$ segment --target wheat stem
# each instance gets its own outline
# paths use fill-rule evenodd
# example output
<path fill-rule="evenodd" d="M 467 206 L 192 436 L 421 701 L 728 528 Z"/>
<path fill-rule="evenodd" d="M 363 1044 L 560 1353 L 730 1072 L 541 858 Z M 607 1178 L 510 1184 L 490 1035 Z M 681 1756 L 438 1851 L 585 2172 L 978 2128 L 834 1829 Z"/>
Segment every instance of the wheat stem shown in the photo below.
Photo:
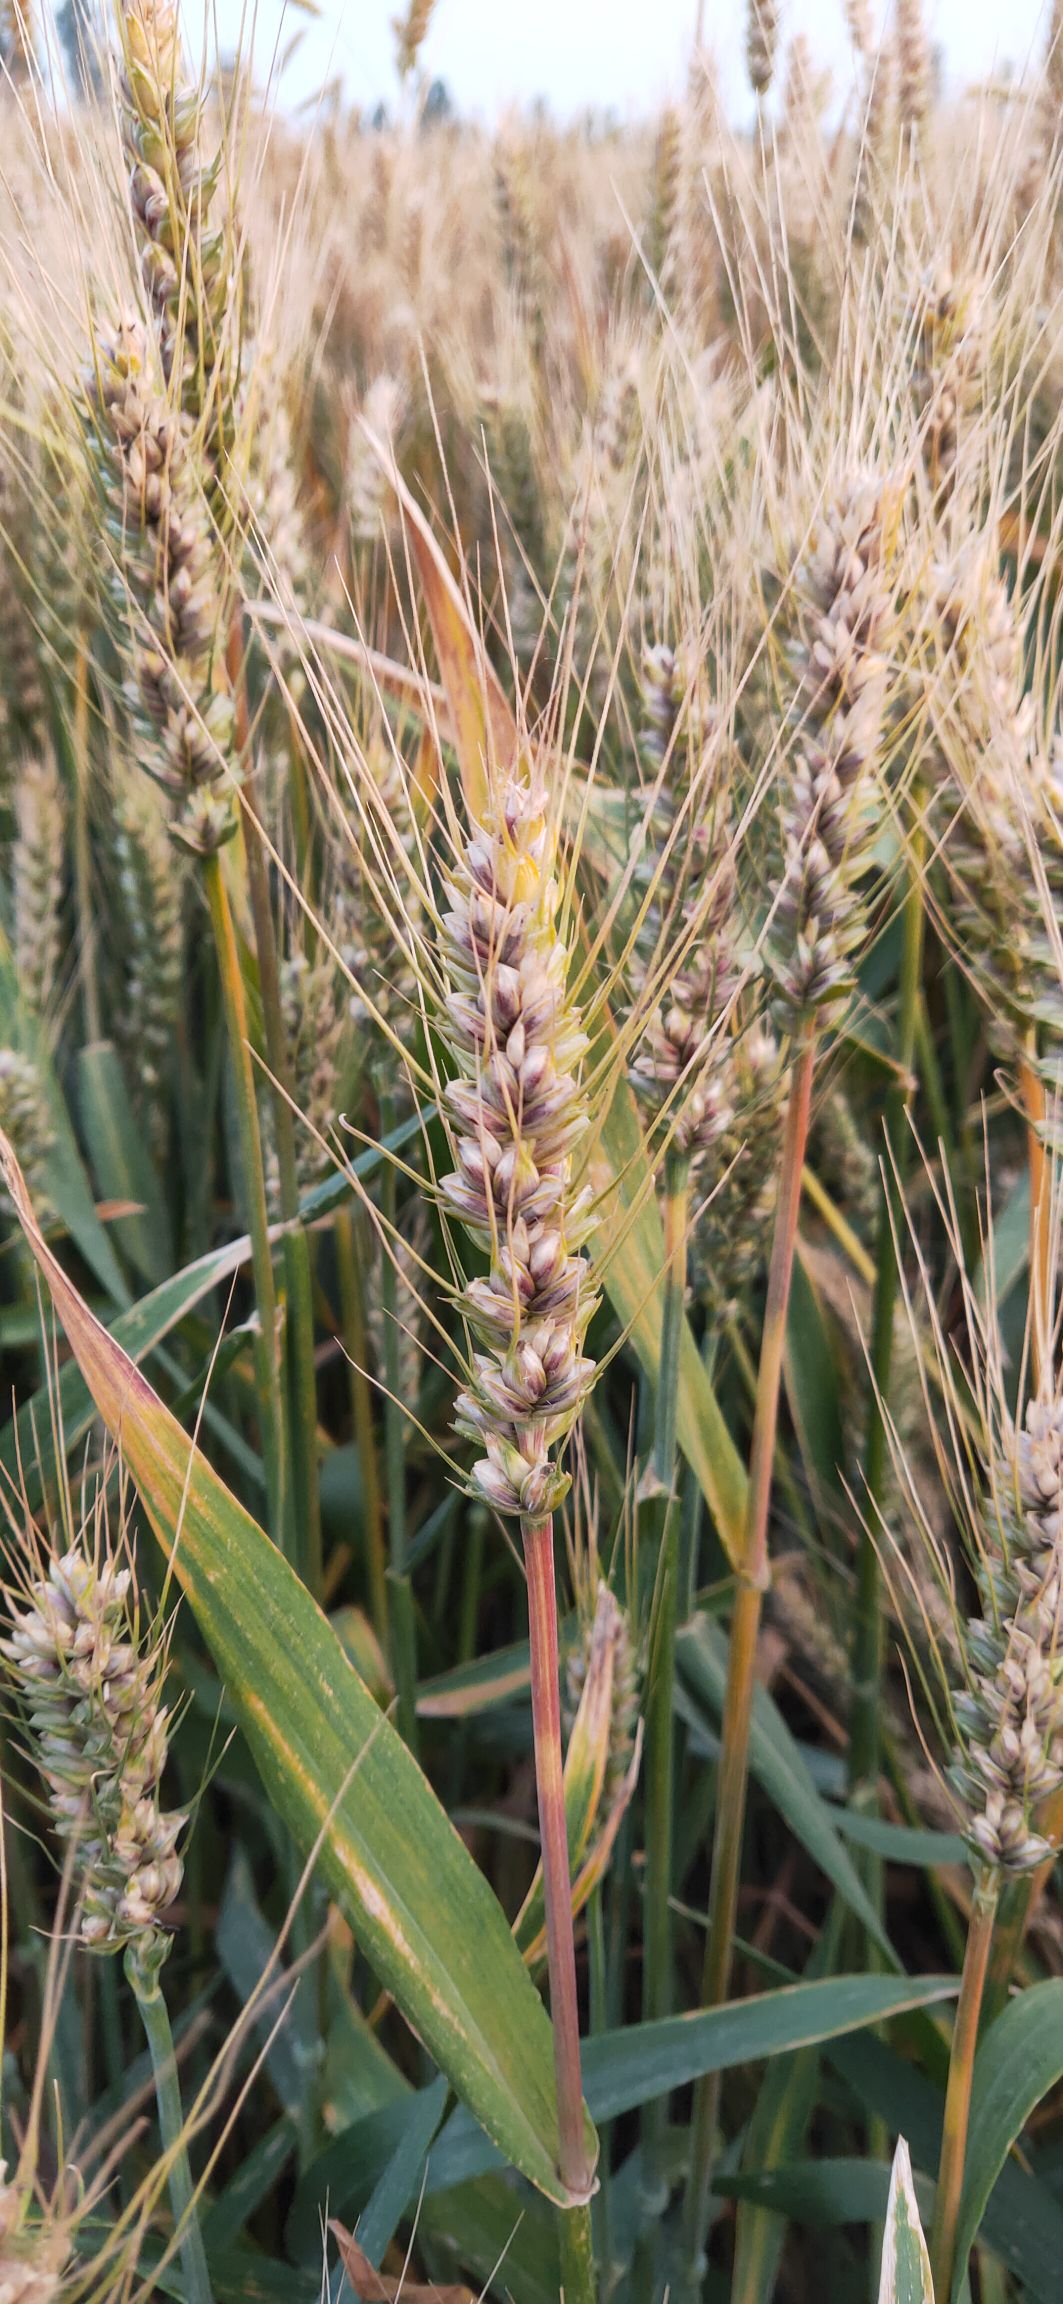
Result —
<path fill-rule="evenodd" d="M 254 1342 L 256 1384 L 261 1415 L 271 1532 L 281 1549 L 286 1550 L 288 1537 L 283 1414 L 278 1347 L 277 1312 L 260 1133 L 243 985 L 231 909 L 218 850 L 202 858 L 203 877 L 212 924 L 229 1042 L 235 1077 L 237 1110 L 252 1256 L 252 1273 L 259 1322 Z"/>
<path fill-rule="evenodd" d="M 125 1972 L 137 2002 L 148 2043 L 154 2079 L 161 2138 L 169 2164 L 168 2183 L 185 2284 L 186 2304 L 212 2304 L 212 2288 L 197 2211 L 188 2153 L 176 2059 L 168 2013 L 159 1980 L 162 1962 L 168 1949 L 168 1941 L 154 1932 L 132 1939 L 125 1954 Z"/>
<path fill-rule="evenodd" d="M 671 1906 L 674 1824 L 675 1726 L 674 1719 L 675 1657 L 680 1559 L 680 1519 L 676 1496 L 676 1407 L 679 1351 L 684 1311 L 689 1200 L 689 1161 L 682 1153 L 670 1152 L 665 1163 L 664 1223 L 666 1264 L 660 1359 L 656 1391 L 653 1472 L 656 1487 L 665 1499 L 647 1678 L 646 1727 L 646 1866 L 644 1919 L 643 2014 L 647 2022 L 669 2015 L 672 2003 L 672 1943 Z M 648 2110 L 643 2198 L 646 2226 L 644 2277 L 649 2281 L 659 2224 L 669 2193 L 663 2158 L 668 2118 L 667 2097 L 657 2097 Z"/>
<path fill-rule="evenodd" d="M 767 1287 L 750 1468 L 750 1482 L 742 1566 L 743 1579 L 763 1590 L 768 1582 L 768 1528 L 783 1356 L 805 1151 L 807 1145 L 816 1049 L 815 1025 L 810 1022 L 802 1027 L 794 1065 L 781 1158 L 779 1190 Z"/>
<path fill-rule="evenodd" d="M 93 1044 L 104 1038 L 99 987 L 97 944 L 98 929 L 93 910 L 90 834 L 88 812 L 88 789 L 91 772 L 90 743 L 90 675 L 89 652 L 83 632 L 77 634 L 72 740 L 74 753 L 75 802 L 75 875 L 79 921 L 78 959 L 88 1041 Z"/>
<path fill-rule="evenodd" d="M 655 1416 L 654 1468 L 663 1492 L 670 1495 L 676 1479 L 676 1422 L 680 1353 L 685 1304 L 689 1205 L 689 1160 L 682 1152 L 671 1151 L 666 1158 L 664 1210 L 665 1284 Z"/>
<path fill-rule="evenodd" d="M 250 749 L 242 639 L 235 619 L 230 639 L 230 671 L 236 702 L 236 732 L 250 836 L 246 843 L 247 879 L 257 958 L 267 1058 L 271 1075 L 280 1208 L 286 1227 L 283 1245 L 290 1353 L 289 1378 L 291 1391 L 290 1452 L 292 1476 L 292 1555 L 298 1572 L 316 1599 L 321 1599 L 323 1566 L 317 1450 L 317 1388 L 314 1355 L 313 1285 L 308 1237 L 299 1217 L 299 1189 L 291 1093 L 291 1072 L 286 1043 L 276 939 L 260 825 L 256 767 Z"/>
<path fill-rule="evenodd" d="M 609 2030 L 609 1967 L 603 1904 L 603 1891 L 600 1883 L 587 1904 L 587 1935 L 589 1975 L 590 2031 L 592 2038 Z M 600 2132 L 601 2155 L 599 2189 L 594 2208 L 593 2227 L 597 2261 L 601 2266 L 607 2295 L 609 2290 L 613 2253 L 609 2131 L 603 2126 Z"/>
<path fill-rule="evenodd" d="M 746 1524 L 730 1637 L 727 1687 L 723 1715 L 713 1847 L 708 1930 L 700 2005 L 711 2008 L 725 2002 L 730 1980 L 747 1793 L 749 1740 L 762 1598 L 768 1579 L 768 1527 L 785 1336 L 804 1162 L 809 1128 L 816 1045 L 815 1023 L 808 1020 L 800 1031 L 788 1104 L 758 1373 Z M 695 2090 L 690 2169 L 684 2215 L 684 2271 L 689 2295 L 700 2295 L 710 2202 L 720 2090 L 719 2074 L 709 2074 Z"/>
<path fill-rule="evenodd" d="M 399 1347 L 399 1320 L 395 1263 L 389 1246 L 381 1260 L 382 1351 L 384 1386 L 384 1449 L 387 1502 L 389 1563 L 387 1580 L 390 1657 L 396 1690 L 396 1721 L 406 1743 L 416 1752 L 418 1740 L 416 1704 L 417 1657 L 414 1609 L 407 1554 L 406 1493 L 406 1416 L 401 1397 L 402 1382 Z M 382 1190 L 389 1245 L 396 1237 L 396 1174 L 393 1162 L 386 1165 Z M 386 1097 L 381 1102 L 381 1131 L 386 1140 L 394 1125 L 394 1114 Z"/>
<path fill-rule="evenodd" d="M 974 2061 L 999 1893 L 1000 1875 L 996 1869 L 983 1872 L 976 1882 L 950 2057 L 931 2255 L 934 2293 L 940 2304 L 950 2304 L 955 2263 L 958 2218 L 962 2189 L 972 2092 Z"/>
<path fill-rule="evenodd" d="M 552 1516 L 523 1523 L 523 1548 L 527 1574 L 534 1751 L 541 1846 L 560 2143 L 559 2173 L 572 2195 L 588 2195 L 592 2176 L 586 2149 L 580 2053 L 578 2005 L 568 1844 L 564 1799 L 553 1524 Z"/>
<path fill-rule="evenodd" d="M 350 1365 L 351 1408 L 362 1483 L 363 1522 L 370 1604 L 376 1633 L 385 1649 L 388 1641 L 388 1596 L 386 1555 L 380 1485 L 369 1382 L 367 1374 L 368 1340 L 364 1295 L 364 1261 L 359 1250 L 358 1218 L 354 1209 L 338 1210 L 334 1229 L 342 1322 Z"/>
<path fill-rule="evenodd" d="M 899 1280 L 897 1231 L 911 1139 L 906 1118 L 912 1089 L 923 951 L 925 914 L 919 857 L 915 856 L 903 912 L 903 937 L 895 1075 L 886 1100 L 884 1131 L 886 1149 L 877 1241 L 872 1340 L 872 1375 L 864 1469 L 868 1508 L 857 1543 L 856 1604 L 852 1649 L 852 1717 L 848 1776 L 853 1796 L 873 1802 L 880 1757 L 881 1693 L 885 1625 L 875 1515 L 882 1499 L 888 1457 L 885 1415 L 890 1386 Z"/>
<path fill-rule="evenodd" d="M 595 2304 L 597 2293 L 592 2222 L 590 2207 L 586 2205 L 562 2213 L 560 2220 L 561 2290 L 563 2304 Z"/>
<path fill-rule="evenodd" d="M 1044 1140 L 1046 1105 L 1044 1085 L 1036 1065 L 1036 1026 L 1029 1033 L 1028 1052 L 1020 1066 L 1020 1085 L 1027 1130 L 1030 1203 L 1029 1236 L 1032 1389 L 1037 1392 L 1048 1353 L 1048 1316 L 1051 1299 L 1054 1254 L 1051 1175 Z"/>

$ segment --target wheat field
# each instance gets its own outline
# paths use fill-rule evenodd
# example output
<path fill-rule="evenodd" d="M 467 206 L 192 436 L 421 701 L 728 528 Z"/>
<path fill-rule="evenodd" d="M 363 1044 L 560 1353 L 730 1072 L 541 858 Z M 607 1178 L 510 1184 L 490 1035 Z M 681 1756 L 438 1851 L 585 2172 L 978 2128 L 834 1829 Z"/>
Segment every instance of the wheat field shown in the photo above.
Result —
<path fill-rule="evenodd" d="M 745 39 L 755 125 L 730 119 L 710 51 L 695 47 L 682 96 L 648 127 L 457 119 L 421 67 L 431 0 L 397 20 L 397 118 L 364 121 L 334 89 L 302 117 L 264 101 L 248 67 L 199 68 L 203 26 L 162 0 L 46 23 L 9 0 L 0 11 L 0 1848 L 0 2304 L 472 2304 L 1056 2303 L 1063 2260 L 1063 962 L 1063 16 L 1057 3 L 1026 77 L 943 93 L 916 0 L 878 26 L 851 0 L 849 76 L 832 84 L 771 0 L 750 0 Z"/>

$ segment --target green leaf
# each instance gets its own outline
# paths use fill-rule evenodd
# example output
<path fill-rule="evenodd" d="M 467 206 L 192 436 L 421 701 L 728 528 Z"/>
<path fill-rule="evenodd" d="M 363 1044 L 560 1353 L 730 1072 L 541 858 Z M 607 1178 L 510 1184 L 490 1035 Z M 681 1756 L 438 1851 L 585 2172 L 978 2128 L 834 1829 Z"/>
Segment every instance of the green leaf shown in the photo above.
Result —
<path fill-rule="evenodd" d="M 844 2041 L 827 2045 L 824 2056 L 846 2080 L 856 2102 L 908 2138 L 915 2161 L 930 2175 L 936 2174 L 941 2146 L 943 2094 L 908 2058 L 897 2055 L 876 2038 L 865 2036 L 858 2045 Z M 1027 2296 L 1041 2304 L 1059 2304 L 1059 2267 L 1063 2257 L 1063 2211 L 1046 2187 L 1011 2161 L 1003 2166 L 983 2216 L 981 2239 L 1018 2279 Z"/>
<path fill-rule="evenodd" d="M 1017 1180 L 993 1218 L 992 1229 L 993 1252 L 991 1274 L 993 1300 L 998 1308 L 1004 1304 L 1011 1290 L 1027 1268 L 1029 1260 L 1030 1210 L 1030 1180 L 1028 1168 L 1024 1165 Z M 976 1278 L 979 1304 L 985 1305 L 990 1281 L 984 1257 L 979 1259 Z"/>
<path fill-rule="evenodd" d="M 424 2199 L 418 2216 L 418 2234 L 449 2247 L 456 2264 L 482 2282 L 483 2297 L 492 2294 L 510 2304 L 559 2304 L 558 2248 L 555 2221 L 538 2202 L 518 2193 L 511 2180 L 495 2174 Z"/>
<path fill-rule="evenodd" d="M 1063 1979 L 1051 1979 L 1024 1990 L 1007 2005 L 985 2035 L 975 2058 L 971 2114 L 957 2235 L 957 2284 L 962 2276 L 991 2194 L 1014 2144 L 1037 2105 L 1063 2076 Z"/>
<path fill-rule="evenodd" d="M 841 1468 L 846 1460 L 837 1368 L 818 1294 L 798 1243 L 793 1270 L 787 1318 L 785 1354 L 785 1378 L 788 1401 L 804 1462 L 821 1514 L 837 1515 L 843 1499 Z"/>
<path fill-rule="evenodd" d="M 959 1987 L 957 1979 L 843 1975 L 786 1987 L 731 2005 L 642 2025 L 587 2041 L 584 2053 L 585 2090 L 596 2120 L 607 2120 L 698 2079 L 708 2072 L 721 2071 L 841 2036 L 905 2012 L 954 1997 Z"/>
<path fill-rule="evenodd" d="M 109 1330 L 113 1340 L 136 1365 L 144 1361 L 193 1308 L 250 1260 L 250 1240 L 243 1236 L 193 1262 L 115 1318 Z M 0 1434 L 0 1465 L 12 1480 L 23 1477 L 31 1510 L 36 1509 L 45 1490 L 55 1482 L 56 1462 L 52 1396 L 42 1387 Z M 75 1360 L 64 1365 L 53 1387 L 65 1451 L 69 1452 L 89 1429 L 96 1412 L 92 1395 Z M 301 1201 L 301 1214 L 307 1221 L 316 1220 L 350 1194 L 351 1187 L 344 1173 L 315 1188 Z M 411 1123 L 406 1122 L 382 1144 L 364 1151 L 351 1164 L 354 1175 L 367 1182 L 391 1150 L 397 1150 L 411 1133 Z"/>
<path fill-rule="evenodd" d="M 287 2164 L 295 2155 L 298 2144 L 298 2131 L 287 2115 L 283 2115 L 249 2150 L 245 2151 L 236 2172 L 205 2213 L 202 2224 L 204 2243 L 210 2257 L 235 2243 L 248 2220 L 267 2198 L 275 2198 Z"/>
<path fill-rule="evenodd" d="M 54 1139 L 50 1152 L 42 1165 L 42 1183 L 48 1202 L 92 1272 L 116 1304 L 127 1305 L 131 1295 L 108 1234 L 100 1220 L 80 1155 L 63 1091 L 54 1067 L 46 1031 L 23 1001 L 9 942 L 0 929 L 0 1042 L 30 1056 L 38 1069 Z"/>
<path fill-rule="evenodd" d="M 301 2175 L 284 2234 L 288 2251 L 296 2258 L 310 2257 L 319 2250 L 322 2212 L 327 2202 L 329 2211 L 352 2225 L 362 2215 L 377 2184 L 381 2182 L 407 2130 L 410 2105 L 416 2093 L 400 2080 L 400 2093 L 367 2115 L 346 2125 Z M 494 2165 L 494 2157 L 485 2137 L 486 2166 Z"/>
<path fill-rule="evenodd" d="M 316 2077 L 315 2041 L 310 2037 L 306 2020 L 306 1993 L 285 1980 L 279 1963 L 270 1970 L 275 1988 L 261 1997 L 262 1980 L 274 1957 L 277 1941 L 257 1902 L 250 1866 L 240 1845 L 234 1851 L 225 1885 L 215 1939 L 221 1964 L 243 2008 L 258 1994 L 261 2011 L 254 2026 L 264 2051 L 267 2069 L 281 2105 L 297 2121 Z M 286 2009 L 282 2024 L 277 2018 Z"/>
<path fill-rule="evenodd" d="M 820 2067 L 818 2047 L 809 2047 L 791 2057 L 770 2062 L 745 2140 L 745 2155 L 764 2168 L 789 2158 L 803 2141 L 815 2106 Z M 786 2228 L 785 2219 L 745 2200 L 740 2206 L 736 2220 L 731 2304 L 768 2304 L 775 2293 Z"/>
<path fill-rule="evenodd" d="M 11 1149 L 0 1136 L 0 1164 L 9 1193 L 100 1414 L 121 1448 L 151 1525 L 200 1625 L 273 1803 L 302 1851 L 318 1848 L 318 1872 L 355 1927 L 367 1958 L 439 2066 L 507 2158 L 551 2199 L 565 2204 L 569 2196 L 557 2173 L 558 2140 L 551 2026 L 513 1942 L 505 1915 L 407 1748 L 373 1701 L 327 1621 L 286 1563 L 81 1299 L 42 1237 Z"/>
<path fill-rule="evenodd" d="M 273 2262 L 262 2253 L 244 2248 L 228 2250 L 211 2258 L 210 2271 L 213 2304 L 321 2304 L 321 2277 L 319 2268 L 312 2272 Z M 175 2299 L 175 2304 L 185 2304 L 186 2286 L 181 2270 L 172 2262 L 152 2276 L 159 2292 Z"/>
<path fill-rule="evenodd" d="M 883 1857 L 891 1863 L 922 1867 L 962 1864 L 966 1859 L 966 1847 L 961 1835 L 902 1825 L 882 1818 L 862 1815 L 850 1808 L 839 1808 L 834 1811 L 839 1829 L 846 1839 Z"/>
<path fill-rule="evenodd" d="M 158 1284 L 172 1271 L 173 1257 L 169 1219 L 157 1174 L 135 1117 L 117 1051 L 110 1042 L 97 1042 L 80 1049 L 77 1060 L 78 1107 L 99 1196 L 105 1201 L 134 1204 L 138 1212 L 114 1219 L 113 1232 L 120 1249 L 143 1281 Z"/>
<path fill-rule="evenodd" d="M 804 2048 L 882 2023 L 893 2017 L 956 1996 L 957 1979 L 843 1976 L 789 1986 L 731 2006 L 625 2028 L 583 2042 L 585 2098 L 597 2121 L 607 2120 L 687 2085 L 706 2074 Z M 338 2216 L 354 2214 L 364 2194 L 364 2159 L 376 2142 L 378 2121 L 390 2120 L 386 2159 L 400 2130 L 393 2105 L 332 2140 L 302 2178 L 294 2213 L 303 2239 L 316 2204 L 327 2196 Z M 426 2198 L 483 2175 L 498 2164 L 490 2142 L 464 2109 L 454 2113 L 431 2153 Z"/>
<path fill-rule="evenodd" d="M 792 2160 L 781 2166 L 734 2173 L 721 2172 L 714 2179 L 714 2188 L 722 2196 L 757 2205 L 769 2213 L 809 2226 L 884 2222 L 892 2173 L 890 2163 L 832 2156 L 813 2160 Z M 915 2179 L 924 2212 L 932 2208 L 935 2186 L 929 2176 Z"/>
<path fill-rule="evenodd" d="M 54 1419 L 62 1434 L 64 1450 L 69 1452 L 91 1427 L 96 1411 L 92 1395 L 76 1361 L 68 1361 L 53 1384 L 54 1403 L 45 1387 L 24 1404 L 0 1437 L 0 1465 L 13 1480 L 21 1468 L 31 1509 L 35 1509 L 44 1491 L 54 1483 L 57 1461 Z M 137 1365 L 147 1357 L 192 1308 L 238 1270 L 251 1254 L 246 1236 L 196 1261 L 117 1317 L 109 1332 L 115 1344 Z"/>
<path fill-rule="evenodd" d="M 357 2235 L 359 2244 L 372 2264 L 378 2268 L 407 2206 L 418 2191 L 429 2149 L 443 2117 L 449 2091 L 446 2079 L 441 2076 L 407 2103 L 404 2131 L 358 2222 Z"/>
<path fill-rule="evenodd" d="M 750 1771 L 848 1907 L 860 1918 L 871 1938 L 894 1965 L 895 1958 L 880 1919 L 835 1824 L 831 1809 L 816 1789 L 801 1754 L 768 1692 L 760 1686 L 755 1689 L 750 1741 Z M 722 1634 L 710 1618 L 702 1614 L 680 1633 L 677 1643 L 677 1662 L 682 1683 L 696 1704 L 705 1707 L 715 1726 L 721 1720 L 727 1668 L 727 1650 Z"/>
<path fill-rule="evenodd" d="M 907 2143 L 901 2137 L 896 2146 L 891 2177 L 884 2234 L 878 2304 L 934 2304 L 930 2264 L 916 2197 Z"/>
<path fill-rule="evenodd" d="M 764 2171 L 792 2161 L 805 2139 L 816 2102 L 821 2062 L 818 2047 L 809 2047 L 789 2057 L 773 2059 L 767 2067 L 743 2144 L 743 2167 Z M 754 2202 L 746 2201 L 738 2209 L 735 2232 L 732 2304 L 769 2304 L 775 2293 L 781 2254 L 785 2239 L 786 2220 Z M 836 1962 L 844 1914 L 836 1900 L 806 1966 L 805 1982 L 828 1975 Z"/>

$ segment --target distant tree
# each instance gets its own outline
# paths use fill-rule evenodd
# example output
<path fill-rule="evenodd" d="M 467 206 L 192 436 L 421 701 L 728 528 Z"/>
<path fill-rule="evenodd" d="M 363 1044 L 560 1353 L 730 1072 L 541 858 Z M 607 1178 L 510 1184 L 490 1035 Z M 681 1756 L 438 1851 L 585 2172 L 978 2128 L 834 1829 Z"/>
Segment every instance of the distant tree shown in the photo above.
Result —
<path fill-rule="evenodd" d="M 66 61 L 70 88 L 84 98 L 98 98 L 102 93 L 104 78 L 101 57 L 101 26 L 93 0 L 63 0 L 54 19 Z"/>
<path fill-rule="evenodd" d="M 455 117 L 455 107 L 445 80 L 437 76 L 431 82 L 425 94 L 421 114 L 422 126 L 429 127 L 449 124 Z"/>

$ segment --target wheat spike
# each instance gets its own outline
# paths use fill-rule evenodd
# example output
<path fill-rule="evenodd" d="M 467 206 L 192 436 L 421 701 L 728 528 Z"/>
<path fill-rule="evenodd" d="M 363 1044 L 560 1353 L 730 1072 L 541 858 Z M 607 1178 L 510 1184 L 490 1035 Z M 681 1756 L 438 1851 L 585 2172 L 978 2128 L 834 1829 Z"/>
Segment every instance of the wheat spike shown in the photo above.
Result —
<path fill-rule="evenodd" d="M 573 1154 L 589 1123 L 579 1081 L 586 1040 L 567 989 L 568 954 L 556 927 L 560 896 L 554 873 L 554 837 L 543 788 L 513 778 L 475 832 L 450 883 L 450 906 L 443 923 L 447 995 L 441 1023 L 459 1072 L 446 1091 L 458 1166 L 442 1182 L 444 1205 L 489 1253 L 489 1276 L 469 1282 L 460 1294 L 461 1310 L 484 1348 L 474 1354 L 471 1381 L 456 1403 L 455 1426 L 484 1449 L 469 1475 L 472 1487 L 501 1513 L 537 1523 L 554 1511 L 570 1485 L 556 1460 L 585 1400 L 594 1372 L 582 1346 L 598 1296 L 585 1247 L 593 1232 L 592 1194 L 572 1187 Z"/>
<path fill-rule="evenodd" d="M 13 1605 L 10 1631 L 0 1647 L 12 1670 L 24 1706 L 30 1743 L 41 1773 L 58 1836 L 71 1846 L 79 1886 L 81 1939 L 93 1950 L 112 1950 L 153 1934 L 181 1887 L 182 1865 L 175 1848 L 185 1819 L 160 1809 L 157 1791 L 168 1751 L 167 1713 L 160 1699 L 165 1660 L 157 1641 L 144 1641 L 131 1610 L 131 1570 L 78 1544 L 62 1554 L 48 1553 L 41 1576 L 30 1580 L 21 1605 Z"/>

